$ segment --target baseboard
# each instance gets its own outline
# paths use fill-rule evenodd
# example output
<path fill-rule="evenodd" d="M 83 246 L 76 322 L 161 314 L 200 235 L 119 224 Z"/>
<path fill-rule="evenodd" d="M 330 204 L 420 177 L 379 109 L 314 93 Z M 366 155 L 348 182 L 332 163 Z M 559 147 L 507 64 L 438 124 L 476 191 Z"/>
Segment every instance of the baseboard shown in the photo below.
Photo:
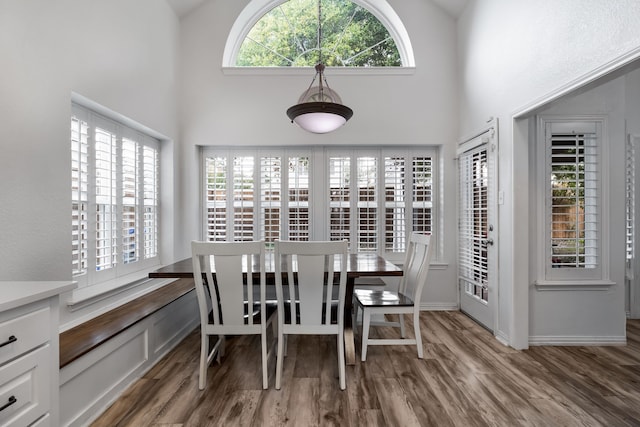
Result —
<path fill-rule="evenodd" d="M 459 306 L 457 303 L 443 302 L 438 303 L 436 302 L 430 302 L 426 303 L 420 303 L 420 311 L 455 311 L 459 310 Z"/>
<path fill-rule="evenodd" d="M 554 346 L 609 346 L 626 345 L 627 341 L 625 336 L 529 336 L 529 346 L 541 346 L 545 345 Z"/>

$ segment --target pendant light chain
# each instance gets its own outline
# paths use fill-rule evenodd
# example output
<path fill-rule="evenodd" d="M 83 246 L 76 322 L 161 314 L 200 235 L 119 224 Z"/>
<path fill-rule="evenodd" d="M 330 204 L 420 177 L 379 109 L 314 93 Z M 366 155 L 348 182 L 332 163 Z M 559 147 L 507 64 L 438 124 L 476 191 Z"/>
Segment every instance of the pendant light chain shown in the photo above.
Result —
<path fill-rule="evenodd" d="M 316 72 L 310 86 L 299 99 L 299 103 L 289 108 L 286 113 L 288 117 L 306 131 L 321 134 L 331 132 L 343 125 L 352 117 L 353 111 L 348 107 L 342 104 L 338 95 L 332 91 L 328 84 L 324 75 L 325 64 L 323 64 L 322 47 L 322 11 L 321 4 L 322 0 L 318 0 L 318 25 L 317 30 L 318 62 L 315 67 Z M 316 100 L 312 100 L 311 93 L 316 77 L 318 80 L 318 91 Z M 330 100 L 325 102 L 325 97 L 324 86 L 326 85 Z"/>
<path fill-rule="evenodd" d="M 317 74 L 319 74 L 319 101 L 324 101 L 324 89 L 323 84 L 327 84 L 326 83 L 324 76 L 324 67 L 322 55 L 322 30 L 321 19 L 322 15 L 321 4 L 321 0 L 318 0 L 318 39 L 319 61 L 316 67 Z"/>
<path fill-rule="evenodd" d="M 321 9 L 321 0 L 318 0 L 318 31 L 317 31 L 319 55 L 319 62 L 321 65 L 323 61 L 322 54 L 322 37 L 321 16 L 322 18 Z"/>

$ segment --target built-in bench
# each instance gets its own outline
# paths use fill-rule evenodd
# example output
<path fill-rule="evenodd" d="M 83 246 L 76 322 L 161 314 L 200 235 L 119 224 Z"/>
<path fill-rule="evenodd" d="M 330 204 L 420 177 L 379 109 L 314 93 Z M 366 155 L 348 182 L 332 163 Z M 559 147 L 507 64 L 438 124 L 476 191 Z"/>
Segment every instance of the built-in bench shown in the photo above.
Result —
<path fill-rule="evenodd" d="M 188 335 L 199 323 L 199 318 L 193 278 L 176 280 L 65 331 L 59 335 L 60 353 L 60 388 L 61 426 L 82 426 L 87 424 L 121 394 L 128 386 L 156 363 L 172 348 Z"/>
<path fill-rule="evenodd" d="M 188 293 L 194 290 L 194 279 L 180 279 L 168 285 L 150 292 L 81 324 L 60 334 L 60 368 L 62 368 L 115 336 Z"/>

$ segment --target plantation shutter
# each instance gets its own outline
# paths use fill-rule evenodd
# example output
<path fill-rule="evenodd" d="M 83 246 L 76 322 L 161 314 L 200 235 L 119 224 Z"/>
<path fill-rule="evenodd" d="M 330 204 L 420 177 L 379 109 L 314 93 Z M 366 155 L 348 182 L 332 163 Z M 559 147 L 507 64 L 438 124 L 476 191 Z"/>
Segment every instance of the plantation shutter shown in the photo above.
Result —
<path fill-rule="evenodd" d="M 116 134 L 102 127 L 96 127 L 94 132 L 95 172 L 95 193 L 96 213 L 95 250 L 96 270 L 103 270 L 113 268 L 117 262 L 117 244 L 118 228 L 116 216 L 117 208 L 116 193 L 117 189 L 116 184 Z"/>
<path fill-rule="evenodd" d="M 405 194 L 405 157 L 385 157 L 384 186 L 385 225 L 384 226 L 385 243 L 384 252 L 403 252 L 406 247 L 407 228 L 406 219 L 406 212 L 407 208 Z"/>
<path fill-rule="evenodd" d="M 600 211 L 601 207 L 600 186 L 599 153 L 600 125 L 596 122 L 552 122 L 545 125 L 547 176 L 546 205 L 548 250 L 547 255 L 547 277 L 559 278 L 566 274 L 575 274 L 579 270 L 596 272 L 600 266 Z"/>
<path fill-rule="evenodd" d="M 626 214 L 625 229 L 625 244 L 626 242 L 625 251 L 627 260 L 632 260 L 634 257 L 634 233 L 635 229 L 634 225 L 635 219 L 635 179 L 636 173 L 635 166 L 636 156 L 635 147 L 630 135 L 627 140 L 626 149 L 625 187 L 626 194 L 625 201 L 626 204 L 625 209 Z M 631 271 L 629 263 L 627 261 L 627 272 Z"/>
<path fill-rule="evenodd" d="M 434 170 L 435 156 L 432 150 L 405 148 L 396 156 L 398 150 L 369 148 L 342 150 L 292 150 L 281 148 L 235 150 L 231 148 L 210 149 L 203 152 L 204 180 L 204 238 L 210 241 L 231 241 L 260 239 L 271 242 L 276 239 L 293 240 L 349 240 L 351 251 L 379 253 L 394 261 L 400 261 L 405 251 L 408 232 L 412 230 L 424 233 L 432 233 L 434 218 Z M 311 214 L 318 216 L 320 223 L 313 226 Z M 310 195 L 315 194 L 312 210 Z M 312 161 L 321 166 L 314 168 Z M 311 181 L 312 172 L 316 179 Z"/>
<path fill-rule="evenodd" d="M 350 187 L 351 181 L 351 161 L 350 157 L 329 157 L 329 207 L 330 211 L 329 226 L 329 240 L 341 240 L 346 239 L 351 241 L 351 207 L 350 209 L 351 191 Z"/>
<path fill-rule="evenodd" d="M 488 301 L 488 277 L 489 267 L 485 240 L 487 239 L 489 211 L 489 168 L 493 166 L 489 162 L 487 151 L 487 144 L 484 143 L 459 155 L 459 199 L 458 244 L 458 273 L 459 281 L 465 291 L 483 301 Z"/>
<path fill-rule="evenodd" d="M 267 242 L 272 242 L 277 239 L 281 239 L 280 226 L 281 220 L 282 204 L 281 193 L 283 180 L 282 179 L 282 157 L 261 157 L 260 162 L 260 201 L 261 223 L 261 230 L 262 238 Z"/>
<path fill-rule="evenodd" d="M 432 176 L 432 159 L 429 157 L 412 157 L 412 167 L 413 171 L 412 178 L 412 231 L 423 233 L 430 233 L 432 221 L 432 187 L 433 183 Z"/>
<path fill-rule="evenodd" d="M 207 157 L 205 161 L 206 177 L 206 241 L 226 241 L 227 235 L 226 226 L 227 222 L 228 176 L 227 169 L 228 161 L 227 157 L 220 156 L 218 157 Z"/>
<path fill-rule="evenodd" d="M 71 127 L 71 171 L 72 275 L 80 287 L 117 279 L 158 265 L 159 141 L 130 127 L 104 117 L 77 104 L 72 104 Z"/>
<path fill-rule="evenodd" d="M 144 236 L 144 259 L 150 259 L 158 256 L 159 236 L 159 190 L 160 186 L 159 179 L 159 157 L 157 148 L 144 145 L 142 157 L 143 181 L 143 198 L 144 214 L 143 219 L 144 223 L 142 228 Z"/>
<path fill-rule="evenodd" d="M 88 194 L 89 188 L 88 129 L 87 121 L 79 118 L 80 114 L 74 114 L 71 119 L 71 159 L 72 175 L 71 179 L 72 199 L 72 272 L 73 276 L 86 274 L 88 267 L 88 232 L 89 204 Z"/>
<path fill-rule="evenodd" d="M 233 215 L 231 223 L 233 241 L 247 241 L 254 240 L 253 231 L 255 227 L 254 220 L 254 194 L 255 190 L 254 185 L 255 181 L 254 176 L 254 162 L 256 159 L 252 156 L 237 156 L 233 158 L 233 173 L 232 178 L 233 188 Z"/>
<path fill-rule="evenodd" d="M 309 240 L 309 204 L 310 184 L 309 179 L 310 167 L 310 159 L 306 156 L 290 156 L 288 162 L 288 191 L 287 208 L 288 214 L 287 237 L 290 240 L 303 241 Z"/>
<path fill-rule="evenodd" d="M 139 174 L 138 143 L 130 139 L 123 138 L 122 145 L 122 171 L 121 175 L 122 189 L 122 247 L 123 261 L 125 264 L 138 261 L 139 236 L 137 224 L 139 220 L 139 214 L 137 209 L 140 190 L 140 186 L 138 178 Z"/>
<path fill-rule="evenodd" d="M 378 244 L 378 175 L 377 158 L 373 157 L 358 157 L 356 161 L 357 165 L 357 218 L 358 223 L 357 234 L 357 250 L 360 252 L 377 252 Z"/>

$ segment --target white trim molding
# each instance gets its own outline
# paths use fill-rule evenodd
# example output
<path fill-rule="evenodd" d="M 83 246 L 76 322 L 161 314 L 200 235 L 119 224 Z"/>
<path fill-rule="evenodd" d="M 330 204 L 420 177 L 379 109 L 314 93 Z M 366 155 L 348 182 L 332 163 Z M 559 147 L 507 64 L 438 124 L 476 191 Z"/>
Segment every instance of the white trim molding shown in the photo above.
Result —
<path fill-rule="evenodd" d="M 626 345 L 627 341 L 625 336 L 530 336 L 529 343 L 532 346 L 542 346 L 546 345 L 555 346 L 621 346 Z"/>
<path fill-rule="evenodd" d="M 611 287 L 616 285 L 616 282 L 605 280 L 594 280 L 572 281 L 551 281 L 539 280 L 534 283 L 534 285 L 538 291 L 608 291 Z"/>

